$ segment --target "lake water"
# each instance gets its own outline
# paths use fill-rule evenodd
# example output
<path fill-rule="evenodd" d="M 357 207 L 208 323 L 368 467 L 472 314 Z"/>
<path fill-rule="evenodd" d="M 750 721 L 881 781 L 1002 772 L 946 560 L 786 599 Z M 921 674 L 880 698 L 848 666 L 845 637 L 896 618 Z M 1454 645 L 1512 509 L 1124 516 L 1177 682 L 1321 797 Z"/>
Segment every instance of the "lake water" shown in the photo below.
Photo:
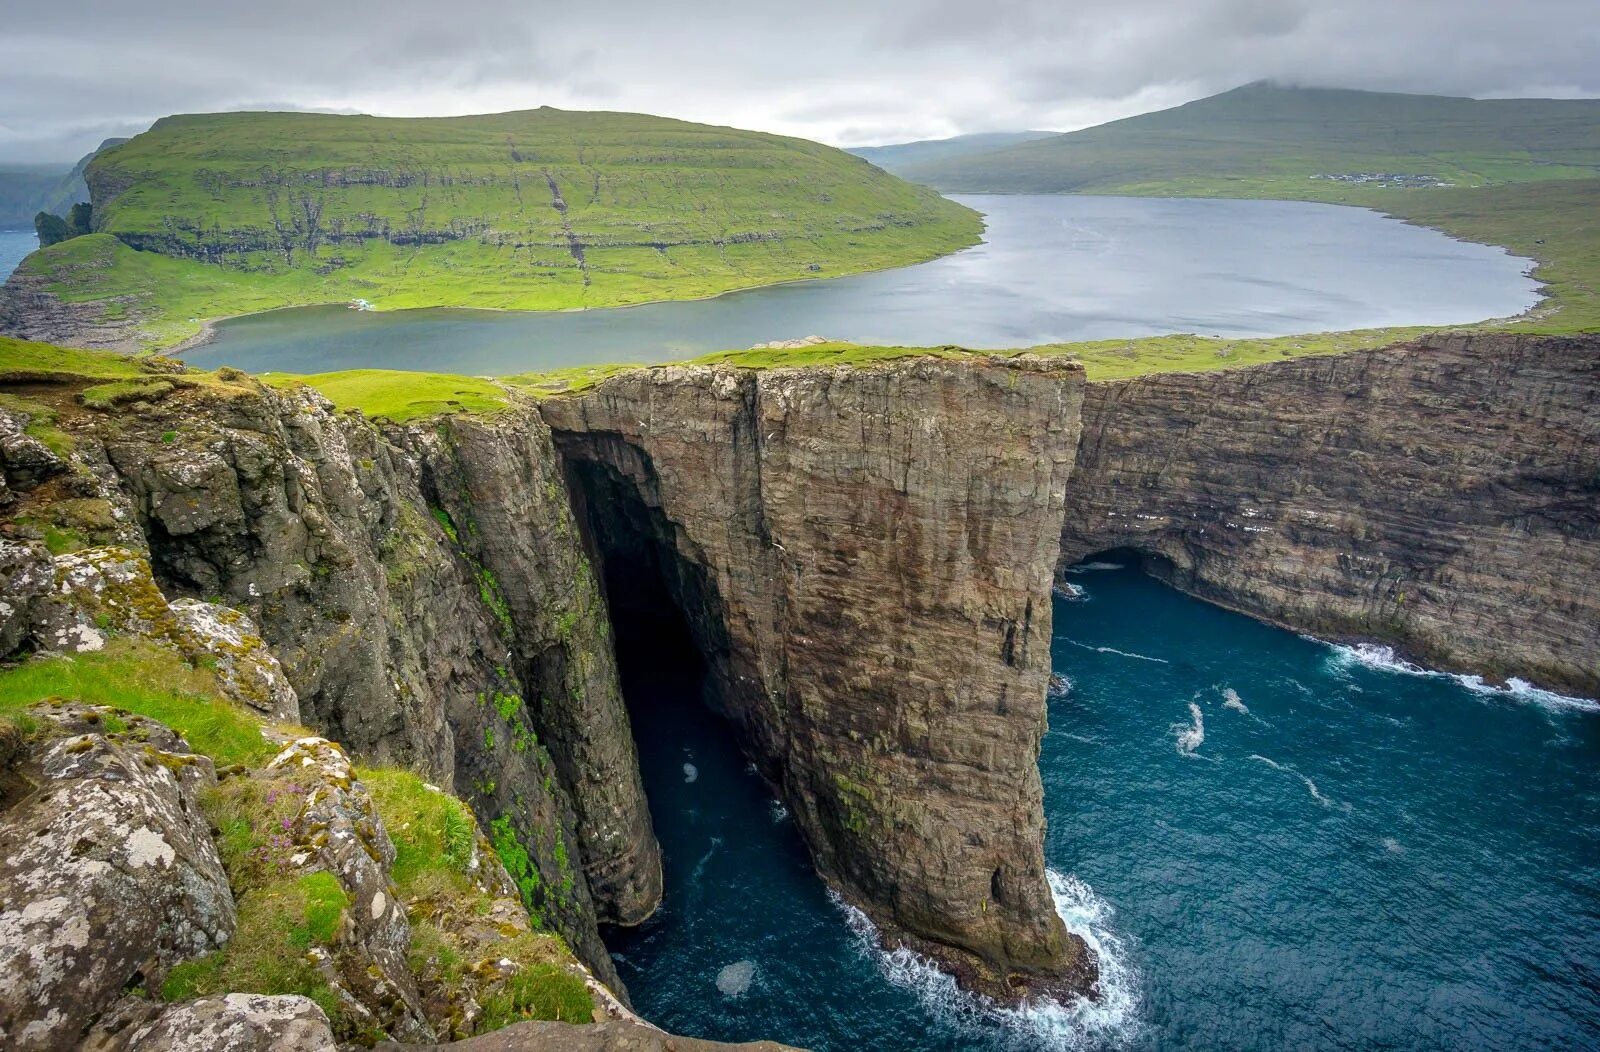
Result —
<path fill-rule="evenodd" d="M 0 283 L 9 276 L 23 258 L 38 247 L 37 237 L 34 231 L 0 230 Z"/>
<path fill-rule="evenodd" d="M 493 312 L 458 310 L 354 311 L 340 305 L 276 311 L 222 323 L 212 343 L 188 355 L 198 365 L 301 372 L 372 366 L 496 375 L 599 362 L 672 360 L 764 342 L 815 335 L 870 344 L 1011 348 L 1049 342 L 1190 332 L 1231 336 L 1262 336 L 1394 325 L 1448 325 L 1519 313 L 1538 299 L 1526 260 L 1360 209 L 1308 203 L 1073 196 L 958 196 L 988 216 L 987 243 L 925 264 L 872 274 L 757 289 L 707 300 L 569 312 Z"/>
<path fill-rule="evenodd" d="M 645 783 L 666 859 L 666 899 L 655 919 L 609 940 L 637 1008 L 650 1020 L 680 1033 L 725 1039 L 772 1038 L 818 1049 L 1301 1048 L 1492 1049 L 1600 1047 L 1600 705 L 1530 692 L 1504 693 L 1398 664 L 1381 651 L 1335 648 L 1187 598 L 1133 571 L 1097 563 L 1074 576 L 1084 598 L 1055 602 L 1054 665 L 1072 686 L 1052 703 L 1041 763 L 1049 824 L 1046 851 L 1063 917 L 1101 947 L 1108 990 L 1102 1005 L 1021 1013 L 985 1011 L 914 960 L 889 961 L 873 945 L 862 921 L 832 901 L 811 871 L 794 827 L 744 763 L 722 724 L 698 705 L 687 685 L 657 682 L 630 687 Z"/>

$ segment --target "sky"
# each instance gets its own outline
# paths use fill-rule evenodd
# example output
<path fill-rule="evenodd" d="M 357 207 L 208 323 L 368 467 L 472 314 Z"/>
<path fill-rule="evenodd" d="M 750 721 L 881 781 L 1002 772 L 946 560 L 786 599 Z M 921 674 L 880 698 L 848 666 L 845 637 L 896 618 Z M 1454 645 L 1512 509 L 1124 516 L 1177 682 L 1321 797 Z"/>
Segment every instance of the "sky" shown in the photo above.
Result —
<path fill-rule="evenodd" d="M 1177 104 L 1260 79 L 1307 85 L 1494 97 L 1600 95 L 1600 22 L 1594 0 L 984 0 L 699 0 L 591 0 L 556 4 L 541 0 L 9 0 L 0 7 L 0 162 L 72 161 L 109 136 L 133 134 L 166 113 L 248 109 L 304 109 L 402 116 L 466 114 L 538 107 L 628 110 L 798 135 L 845 147 L 995 130 L 1073 129 Z"/>

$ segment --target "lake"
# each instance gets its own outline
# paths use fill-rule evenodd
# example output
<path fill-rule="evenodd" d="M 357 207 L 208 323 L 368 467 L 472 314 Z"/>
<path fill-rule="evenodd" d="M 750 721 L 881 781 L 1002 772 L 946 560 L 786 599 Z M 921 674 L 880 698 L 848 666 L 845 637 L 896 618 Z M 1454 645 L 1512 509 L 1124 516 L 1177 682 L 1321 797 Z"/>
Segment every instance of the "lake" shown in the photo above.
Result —
<path fill-rule="evenodd" d="M 1527 261 L 1493 247 L 1466 243 L 1362 209 L 1296 202 L 1035 195 L 1001 196 L 956 196 L 987 215 L 986 243 L 925 264 L 864 275 L 767 287 L 704 300 L 585 311 L 502 312 L 444 309 L 361 312 L 338 305 L 280 310 L 221 323 L 214 341 L 186 356 L 197 365 L 308 373 L 365 366 L 500 375 L 601 362 L 655 362 L 811 335 L 871 344 L 1009 348 L 1055 342 L 1187 332 L 1227 336 L 1264 336 L 1382 326 L 1459 324 L 1519 313 L 1538 299 Z"/>

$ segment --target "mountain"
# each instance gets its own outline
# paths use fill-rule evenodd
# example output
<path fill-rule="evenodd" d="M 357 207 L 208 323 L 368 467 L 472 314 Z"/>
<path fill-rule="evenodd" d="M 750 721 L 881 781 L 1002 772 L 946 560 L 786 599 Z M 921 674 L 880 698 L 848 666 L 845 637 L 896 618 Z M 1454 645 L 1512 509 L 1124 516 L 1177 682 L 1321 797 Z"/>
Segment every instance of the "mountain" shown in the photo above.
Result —
<path fill-rule="evenodd" d="M 901 168 L 902 175 L 948 191 L 1152 193 L 1245 196 L 1335 197 L 1349 185 L 1470 185 L 1600 175 L 1600 100 L 1489 100 L 1254 84 L 1178 107 L 1044 139 L 975 154 L 924 161 Z"/>
<path fill-rule="evenodd" d="M 635 114 L 542 109 L 485 116 L 405 119 L 304 113 L 238 113 L 174 116 L 95 158 L 87 168 L 96 233 L 44 249 L 23 263 L 7 291 L 83 304 L 126 329 L 128 346 L 166 347 L 197 334 L 206 319 L 294 304 L 364 300 L 379 308 L 438 306 L 547 309 L 699 297 L 753 285 L 870 270 L 925 260 L 976 242 L 982 227 L 977 214 L 836 149 L 803 140 Z"/>
<path fill-rule="evenodd" d="M 865 159 L 889 172 L 898 174 L 910 166 L 993 151 L 1026 142 L 1052 137 L 1058 133 L 1049 131 L 1021 131 L 1011 132 L 976 133 L 935 140 L 923 140 L 877 146 L 852 148 L 846 151 Z"/>

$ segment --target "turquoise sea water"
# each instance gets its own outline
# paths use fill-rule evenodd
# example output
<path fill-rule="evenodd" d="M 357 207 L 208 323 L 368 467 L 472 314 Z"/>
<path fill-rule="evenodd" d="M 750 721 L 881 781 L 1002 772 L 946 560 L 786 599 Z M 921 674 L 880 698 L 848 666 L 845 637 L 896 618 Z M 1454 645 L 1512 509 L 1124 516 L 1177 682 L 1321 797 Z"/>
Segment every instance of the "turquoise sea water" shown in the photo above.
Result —
<path fill-rule="evenodd" d="M 0 230 L 0 282 L 4 281 L 22 260 L 27 255 L 38 247 L 37 237 L 33 231 Z"/>
<path fill-rule="evenodd" d="M 1102 1004 L 1018 1013 L 986 1011 L 916 961 L 878 953 L 862 920 L 832 901 L 811 871 L 795 830 L 739 755 L 725 726 L 691 700 L 691 685 L 634 674 L 629 684 L 647 789 L 666 856 L 667 897 L 656 919 L 610 941 L 638 1009 L 673 1031 L 727 1039 L 774 1038 L 817 1049 L 1284 1048 L 1571 1048 L 1600 1046 L 1600 706 L 1526 691 L 1505 692 L 1405 667 L 1381 651 L 1334 648 L 1186 598 L 1131 570 L 1100 564 L 1073 576 L 1084 597 L 1056 602 L 1054 664 L 1071 686 L 1052 702 L 1042 761 L 1049 825 L 1046 850 L 1063 916 L 1103 950 L 1109 989 Z"/>

